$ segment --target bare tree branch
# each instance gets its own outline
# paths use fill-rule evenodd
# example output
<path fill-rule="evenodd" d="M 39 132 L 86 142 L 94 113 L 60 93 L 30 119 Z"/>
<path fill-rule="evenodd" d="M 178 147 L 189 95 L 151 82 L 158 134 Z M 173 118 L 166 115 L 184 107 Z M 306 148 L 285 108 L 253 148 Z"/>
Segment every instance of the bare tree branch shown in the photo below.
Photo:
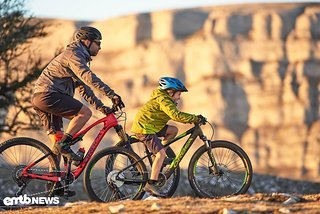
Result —
<path fill-rule="evenodd" d="M 32 83 L 40 74 L 43 69 L 41 58 L 35 58 L 33 54 L 29 52 L 30 43 L 32 39 L 46 36 L 45 28 L 46 26 L 42 21 L 31 16 L 27 18 L 24 6 L 25 0 L 2 0 L 0 3 L 0 85 L 0 133 L 4 132 L 15 135 L 18 130 L 23 129 L 37 128 L 39 126 L 39 122 L 31 104 L 32 87 Z M 7 114 L 9 110 L 15 113 L 14 114 L 9 117 Z M 26 60 L 21 60 L 21 56 L 28 56 Z"/>

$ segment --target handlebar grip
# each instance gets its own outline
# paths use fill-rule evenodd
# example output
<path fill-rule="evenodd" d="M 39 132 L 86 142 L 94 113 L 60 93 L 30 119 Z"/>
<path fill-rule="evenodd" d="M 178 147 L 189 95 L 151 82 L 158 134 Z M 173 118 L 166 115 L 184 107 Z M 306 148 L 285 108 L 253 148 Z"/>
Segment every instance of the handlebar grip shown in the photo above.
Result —
<path fill-rule="evenodd" d="M 198 115 L 198 116 L 200 120 L 198 123 L 198 124 L 203 125 L 205 125 L 207 121 L 207 119 L 201 115 Z"/>

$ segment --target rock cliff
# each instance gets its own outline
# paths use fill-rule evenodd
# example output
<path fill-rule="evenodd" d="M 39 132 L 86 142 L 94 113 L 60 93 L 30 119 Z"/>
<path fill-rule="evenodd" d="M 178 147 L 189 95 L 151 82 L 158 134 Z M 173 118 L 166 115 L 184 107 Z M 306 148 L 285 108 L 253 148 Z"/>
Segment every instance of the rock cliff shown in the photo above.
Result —
<path fill-rule="evenodd" d="M 124 95 L 130 114 L 130 122 L 138 108 L 147 100 L 159 77 L 164 75 L 180 77 L 186 84 L 189 92 L 183 95 L 182 110 L 204 115 L 217 126 L 217 138 L 229 139 L 238 143 L 248 152 L 255 169 L 298 177 L 302 176 L 317 178 L 320 174 L 320 123 L 319 118 L 320 84 L 320 45 L 320 4 L 267 4 L 265 5 L 242 5 L 171 11 L 166 11 L 128 16 L 94 24 L 102 30 L 105 37 L 102 54 L 98 56 L 100 64 L 93 64 L 93 69 L 104 71 L 106 80 L 120 93 Z"/>

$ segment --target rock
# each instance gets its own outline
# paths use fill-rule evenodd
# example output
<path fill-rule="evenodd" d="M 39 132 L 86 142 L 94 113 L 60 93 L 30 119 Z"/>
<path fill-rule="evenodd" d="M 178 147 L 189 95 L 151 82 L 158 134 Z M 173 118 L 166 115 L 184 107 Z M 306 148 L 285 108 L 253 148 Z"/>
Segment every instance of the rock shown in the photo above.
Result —
<path fill-rule="evenodd" d="M 173 12 L 171 11 L 158 11 L 160 12 L 155 12 L 151 14 L 152 22 L 152 38 L 154 41 L 158 41 L 169 40 L 173 39 L 172 24 L 173 16 Z"/>
<path fill-rule="evenodd" d="M 250 33 L 251 38 L 255 40 L 266 40 L 270 38 L 271 36 L 271 15 L 267 12 L 263 11 L 259 12 L 259 10 L 257 13 L 253 14 L 253 23 L 252 30 Z"/>
<path fill-rule="evenodd" d="M 272 196 L 279 196 L 277 195 L 288 197 L 288 199 L 282 203 L 285 205 L 288 205 L 296 203 L 302 200 L 301 199 L 301 198 L 295 195 L 290 194 L 286 193 L 272 193 Z"/>
<path fill-rule="evenodd" d="M 222 212 L 224 214 L 236 214 L 241 212 L 230 209 L 224 208 Z"/>
<path fill-rule="evenodd" d="M 289 196 L 291 197 L 284 202 L 283 203 L 284 205 L 288 205 L 296 203 L 300 201 L 301 199 L 299 197 L 293 196 Z"/>
<path fill-rule="evenodd" d="M 239 195 L 238 196 L 234 196 L 225 198 L 224 200 L 227 201 L 237 201 L 243 197 Z"/>
<path fill-rule="evenodd" d="M 159 198 L 151 195 L 147 196 L 144 200 L 159 200 Z"/>
<path fill-rule="evenodd" d="M 75 202 L 71 202 L 65 203 L 64 207 L 71 207 L 84 204 L 89 203 L 86 201 L 79 201 Z"/>
<path fill-rule="evenodd" d="M 280 208 L 279 211 L 281 213 L 291 213 L 291 210 L 287 208 Z"/>
<path fill-rule="evenodd" d="M 157 203 L 154 203 L 152 204 L 150 209 L 152 210 L 150 211 L 156 211 L 160 210 L 161 206 Z"/>
<path fill-rule="evenodd" d="M 110 206 L 108 208 L 111 213 L 117 213 L 121 212 L 125 210 L 125 206 L 122 204 L 118 204 L 120 205 Z"/>

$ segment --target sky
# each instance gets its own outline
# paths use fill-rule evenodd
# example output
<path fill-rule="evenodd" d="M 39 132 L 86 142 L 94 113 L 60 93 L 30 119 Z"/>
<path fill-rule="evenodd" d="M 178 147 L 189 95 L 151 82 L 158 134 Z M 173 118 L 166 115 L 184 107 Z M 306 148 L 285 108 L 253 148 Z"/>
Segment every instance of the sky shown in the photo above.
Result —
<path fill-rule="evenodd" d="M 97 21 L 119 16 L 132 14 L 136 13 L 157 11 L 162 10 L 184 8 L 189 8 L 205 6 L 223 5 L 243 3 L 271 2 L 275 3 L 284 2 L 320 2 L 320 0 L 280 0 L 282 1 L 276 0 L 85 0 L 26 0 L 26 7 L 31 14 L 37 17 L 44 18 L 55 18 L 88 21 Z"/>

